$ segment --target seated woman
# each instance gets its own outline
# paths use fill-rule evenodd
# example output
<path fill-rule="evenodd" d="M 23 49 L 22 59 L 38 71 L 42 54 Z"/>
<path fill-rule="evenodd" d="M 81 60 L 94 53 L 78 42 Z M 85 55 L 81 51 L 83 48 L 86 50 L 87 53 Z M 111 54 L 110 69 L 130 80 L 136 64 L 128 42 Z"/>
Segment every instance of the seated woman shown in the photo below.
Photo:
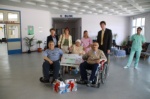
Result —
<path fill-rule="evenodd" d="M 75 45 L 72 46 L 70 50 L 71 53 L 72 51 L 72 54 L 77 54 L 81 55 L 85 54 L 85 53 L 82 46 L 81 45 L 81 40 L 77 39 L 79 40 L 76 40 Z"/>
<path fill-rule="evenodd" d="M 99 48 L 99 44 L 96 42 L 95 41 L 92 45 L 92 49 L 87 53 L 84 55 L 83 54 L 83 58 L 82 56 L 83 60 L 85 60 L 84 62 L 80 64 L 80 72 L 82 81 L 78 83 L 87 83 L 87 86 L 91 86 L 92 83 L 94 79 L 97 68 L 99 65 L 100 61 L 104 60 L 107 61 L 107 59 L 104 53 L 102 52 L 104 51 L 97 49 Z M 87 77 L 87 73 L 86 69 L 88 69 L 92 70 L 92 72 L 89 81 Z"/>
<path fill-rule="evenodd" d="M 55 82 L 58 78 L 59 74 L 60 67 L 60 63 L 59 60 L 63 54 L 63 51 L 61 49 L 57 48 L 55 48 L 55 45 L 53 41 L 50 41 L 48 44 L 48 48 L 50 49 L 45 50 L 43 55 L 45 62 L 44 60 L 43 67 L 43 77 L 40 78 L 40 81 L 43 83 L 49 83 L 50 76 L 49 75 L 49 71 L 52 65 L 53 69 L 53 79 L 51 83 Z"/>

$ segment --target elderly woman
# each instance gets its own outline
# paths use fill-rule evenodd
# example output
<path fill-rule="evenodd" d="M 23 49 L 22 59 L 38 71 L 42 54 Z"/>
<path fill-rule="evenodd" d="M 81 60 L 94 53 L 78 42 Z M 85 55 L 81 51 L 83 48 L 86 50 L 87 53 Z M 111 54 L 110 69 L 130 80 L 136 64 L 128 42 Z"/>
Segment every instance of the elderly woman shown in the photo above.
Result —
<path fill-rule="evenodd" d="M 85 53 L 82 46 L 81 45 L 81 40 L 77 39 L 79 40 L 76 40 L 75 45 L 73 45 L 70 51 L 73 53 L 71 54 L 77 54 L 81 55 L 85 54 Z"/>

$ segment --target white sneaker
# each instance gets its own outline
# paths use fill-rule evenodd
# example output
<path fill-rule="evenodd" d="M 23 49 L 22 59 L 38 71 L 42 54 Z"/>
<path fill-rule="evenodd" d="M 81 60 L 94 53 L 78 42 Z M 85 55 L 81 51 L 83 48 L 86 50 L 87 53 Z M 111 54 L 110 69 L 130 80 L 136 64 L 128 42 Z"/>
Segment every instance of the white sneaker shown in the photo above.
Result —
<path fill-rule="evenodd" d="M 129 66 L 124 66 L 124 70 L 125 69 L 129 68 Z"/>

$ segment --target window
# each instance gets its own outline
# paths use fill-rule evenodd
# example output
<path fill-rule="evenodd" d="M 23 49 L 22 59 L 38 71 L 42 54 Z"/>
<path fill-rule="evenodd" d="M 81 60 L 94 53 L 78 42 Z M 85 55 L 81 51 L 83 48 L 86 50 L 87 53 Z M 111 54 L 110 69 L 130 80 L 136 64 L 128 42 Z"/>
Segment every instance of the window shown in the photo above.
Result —
<path fill-rule="evenodd" d="M 140 27 L 142 28 L 141 34 L 144 35 L 145 33 L 145 18 L 135 18 L 137 19 L 133 19 L 132 22 L 132 34 L 135 34 L 137 32 L 137 28 Z"/>
<path fill-rule="evenodd" d="M 8 13 L 8 21 L 18 21 L 18 14 Z"/>
<path fill-rule="evenodd" d="M 0 21 L 3 21 L 3 13 L 0 12 Z"/>

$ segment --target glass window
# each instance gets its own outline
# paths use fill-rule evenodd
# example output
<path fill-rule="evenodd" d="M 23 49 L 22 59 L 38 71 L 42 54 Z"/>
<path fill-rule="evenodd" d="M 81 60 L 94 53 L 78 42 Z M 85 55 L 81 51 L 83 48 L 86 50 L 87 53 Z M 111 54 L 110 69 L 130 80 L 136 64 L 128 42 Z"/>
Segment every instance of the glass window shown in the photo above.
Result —
<path fill-rule="evenodd" d="M 137 18 L 136 26 L 141 26 L 141 18 Z"/>
<path fill-rule="evenodd" d="M 142 29 L 141 34 L 144 35 L 145 33 L 145 28 L 143 26 Z"/>
<path fill-rule="evenodd" d="M 0 21 L 3 21 L 3 13 L 0 12 Z"/>
<path fill-rule="evenodd" d="M 8 21 L 18 21 L 18 14 L 10 13 L 8 13 Z"/>
<path fill-rule="evenodd" d="M 135 34 L 136 32 L 136 28 L 133 28 L 132 30 L 132 34 Z"/>
<path fill-rule="evenodd" d="M 132 25 L 132 26 L 136 26 L 136 20 L 134 18 Z"/>
<path fill-rule="evenodd" d="M 145 18 L 142 18 L 142 26 L 146 25 L 145 24 Z"/>

